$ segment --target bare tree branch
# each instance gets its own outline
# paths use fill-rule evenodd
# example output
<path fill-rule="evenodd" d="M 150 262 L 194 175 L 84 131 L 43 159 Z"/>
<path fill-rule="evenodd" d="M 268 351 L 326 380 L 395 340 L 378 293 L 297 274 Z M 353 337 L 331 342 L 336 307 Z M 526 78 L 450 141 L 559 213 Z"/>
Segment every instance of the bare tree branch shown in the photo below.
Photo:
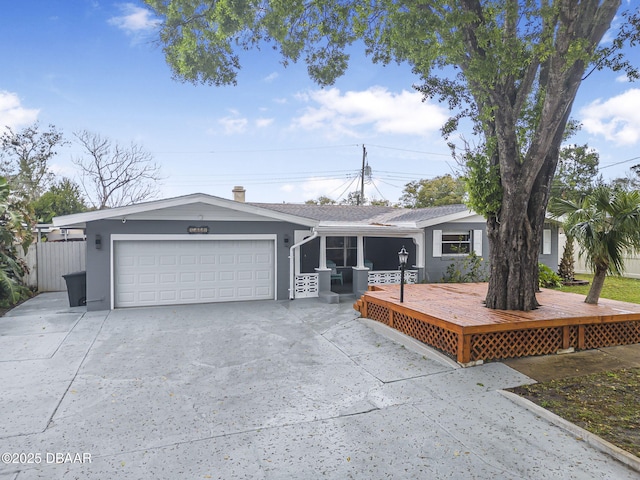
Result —
<path fill-rule="evenodd" d="M 155 197 L 158 193 L 157 184 L 162 179 L 159 165 L 154 162 L 151 154 L 147 152 L 140 146 L 134 143 L 128 147 L 124 147 L 95 133 L 85 131 L 73 133 L 77 140 L 86 152 L 85 156 L 72 159 L 73 163 L 80 168 L 81 176 L 80 183 L 86 195 L 93 207 L 98 209 L 111 208 L 133 204 Z"/>

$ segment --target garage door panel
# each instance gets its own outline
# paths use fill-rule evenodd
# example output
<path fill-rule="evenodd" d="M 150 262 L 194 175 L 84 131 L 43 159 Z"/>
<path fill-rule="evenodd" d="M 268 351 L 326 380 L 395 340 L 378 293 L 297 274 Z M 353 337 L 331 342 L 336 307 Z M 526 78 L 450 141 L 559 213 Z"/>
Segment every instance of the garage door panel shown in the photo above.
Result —
<path fill-rule="evenodd" d="M 115 278 L 115 307 L 155 305 L 186 303 L 197 303 L 275 298 L 274 274 L 275 270 L 274 242 L 266 240 L 255 241 L 185 240 L 120 240 L 115 242 L 114 252 Z"/>
<path fill-rule="evenodd" d="M 132 266 L 135 264 L 135 260 L 133 257 L 129 256 L 123 256 L 119 258 L 118 259 L 117 264 L 123 266 Z"/>
<path fill-rule="evenodd" d="M 216 276 L 214 272 L 201 272 L 200 275 L 200 281 L 203 282 L 210 282 L 215 281 Z"/>
<path fill-rule="evenodd" d="M 157 262 L 156 257 L 152 256 L 144 255 L 146 256 L 142 256 L 138 257 L 138 265 L 142 267 L 149 266 L 155 266 Z M 131 258 L 132 264 L 135 264 L 135 258 Z"/>
<path fill-rule="evenodd" d="M 236 263 L 235 256 L 230 254 L 221 254 L 218 259 L 220 264 L 225 265 L 231 265 Z"/>
<path fill-rule="evenodd" d="M 141 302 L 151 302 L 155 303 L 157 300 L 158 296 L 157 292 L 153 291 L 143 291 L 139 292 L 139 298 Z"/>
<path fill-rule="evenodd" d="M 252 281 L 254 276 L 252 271 L 239 271 L 237 275 L 238 282 L 239 281 Z"/>
<path fill-rule="evenodd" d="M 173 265 L 177 265 L 177 260 L 175 256 L 175 255 L 168 256 L 166 255 L 162 255 L 164 256 L 160 256 L 160 265 L 166 265 L 164 266 Z"/>
<path fill-rule="evenodd" d="M 263 254 L 257 254 L 255 257 L 255 263 L 258 264 L 268 264 L 271 262 L 271 258 L 269 255 Z"/>
<path fill-rule="evenodd" d="M 117 280 L 120 285 L 133 285 L 135 282 L 135 275 L 119 275 Z"/>
<path fill-rule="evenodd" d="M 181 256 L 180 257 L 180 265 L 194 265 L 198 262 L 196 262 L 196 257 L 192 255 L 187 256 L 183 255 Z"/>
<path fill-rule="evenodd" d="M 180 274 L 180 282 L 184 284 L 184 283 L 189 282 L 195 282 L 196 280 L 196 272 L 184 272 Z"/>
<path fill-rule="evenodd" d="M 266 270 L 257 270 L 256 269 L 255 274 L 256 279 L 261 280 L 271 280 L 272 276 L 271 273 L 273 272 Z"/>
<path fill-rule="evenodd" d="M 200 295 L 201 299 L 205 301 L 216 299 L 215 290 L 211 289 L 201 289 L 200 291 Z"/>
<path fill-rule="evenodd" d="M 175 290 L 164 290 L 166 291 L 161 291 L 159 292 L 157 297 L 155 296 L 150 298 L 156 299 L 156 298 L 163 302 L 170 301 L 170 302 L 174 302 L 178 300 L 178 298 Z"/>
<path fill-rule="evenodd" d="M 219 291 L 219 297 L 222 299 L 229 300 L 234 298 L 235 296 L 235 290 L 232 288 L 220 288 Z"/>

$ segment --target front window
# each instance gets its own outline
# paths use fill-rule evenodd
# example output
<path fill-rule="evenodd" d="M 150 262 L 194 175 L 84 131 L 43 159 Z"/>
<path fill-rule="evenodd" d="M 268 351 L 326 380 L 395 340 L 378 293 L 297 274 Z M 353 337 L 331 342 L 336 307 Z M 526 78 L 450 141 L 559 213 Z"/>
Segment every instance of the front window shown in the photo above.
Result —
<path fill-rule="evenodd" d="M 471 237 L 470 232 L 457 233 L 443 232 L 442 237 L 442 254 L 461 254 L 468 255 L 471 251 Z"/>
<path fill-rule="evenodd" d="M 327 260 L 333 261 L 336 265 L 340 267 L 355 266 L 357 262 L 357 237 L 327 237 L 326 242 L 326 254 Z"/>

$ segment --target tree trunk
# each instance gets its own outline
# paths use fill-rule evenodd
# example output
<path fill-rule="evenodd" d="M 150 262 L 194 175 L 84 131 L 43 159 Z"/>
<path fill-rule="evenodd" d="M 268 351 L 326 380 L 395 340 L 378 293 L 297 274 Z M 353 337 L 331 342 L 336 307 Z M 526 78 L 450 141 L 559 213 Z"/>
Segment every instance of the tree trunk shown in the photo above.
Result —
<path fill-rule="evenodd" d="M 529 159 L 531 163 L 525 164 L 510 170 L 504 169 L 502 184 L 504 192 L 500 214 L 496 217 L 490 217 L 487 222 L 487 231 L 489 243 L 490 281 L 485 305 L 491 309 L 528 311 L 538 308 L 539 304 L 536 298 L 536 293 L 539 289 L 538 281 L 539 273 L 538 267 L 541 242 L 552 180 L 557 165 L 562 137 L 570 109 L 565 112 L 544 158 L 538 159 Z M 532 164 L 541 165 L 537 172 Z"/>
<path fill-rule="evenodd" d="M 555 52 L 541 63 L 538 80 L 540 84 L 540 114 L 525 152 L 518 136 L 518 121 L 522 115 L 522 109 L 531 90 L 520 88 L 528 83 L 511 83 L 511 76 L 499 77 L 485 93 L 476 97 L 479 112 L 484 112 L 488 102 L 491 107 L 491 120 L 485 123 L 485 138 L 494 139 L 495 149 L 490 164 L 499 166 L 503 196 L 500 211 L 487 219 L 490 256 L 490 278 L 486 304 L 489 308 L 507 310 L 532 310 L 539 306 L 535 295 L 538 285 L 538 258 L 551 182 L 556 168 L 564 131 L 574 99 L 586 67 L 585 63 L 579 59 L 569 63 L 571 49 L 575 47 L 577 39 L 585 39 L 589 44 L 591 49 L 595 48 L 608 28 L 621 0 L 595 1 L 583 2 L 559 2 L 560 20 L 554 39 Z M 476 43 L 469 42 L 470 50 L 483 59 L 484 50 L 476 48 Z M 468 32 L 470 40 L 476 39 L 472 30 Z M 475 85 L 481 93 L 483 86 Z M 469 2 L 477 7 L 480 2 Z"/>
<path fill-rule="evenodd" d="M 487 227 L 489 246 L 490 280 L 486 300 L 486 306 L 493 309 L 526 311 L 536 309 L 539 305 L 535 295 L 538 288 L 538 267 L 539 241 L 533 233 L 530 221 L 525 211 L 519 213 L 514 211 L 508 216 L 501 216 L 500 223 L 494 218 L 488 220 Z"/>
<path fill-rule="evenodd" d="M 602 265 L 598 265 L 595 272 L 591 287 L 585 300 L 585 303 L 597 305 L 603 287 L 606 276 L 607 271 L 607 267 Z"/>

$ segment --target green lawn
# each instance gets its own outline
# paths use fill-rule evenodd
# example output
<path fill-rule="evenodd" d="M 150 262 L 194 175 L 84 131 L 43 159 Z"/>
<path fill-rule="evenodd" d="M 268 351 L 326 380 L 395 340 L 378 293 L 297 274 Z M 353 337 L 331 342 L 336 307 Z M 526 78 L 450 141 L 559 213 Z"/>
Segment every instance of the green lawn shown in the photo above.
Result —
<path fill-rule="evenodd" d="M 640 304 L 640 280 L 636 279 L 626 278 L 614 276 L 610 276 L 606 278 L 602 292 L 600 297 Z M 586 296 L 591 285 L 585 286 L 563 286 L 557 290 L 568 292 L 581 294 Z M 593 275 L 583 275 L 579 274 L 574 277 L 579 280 L 586 280 L 591 282 Z"/>

